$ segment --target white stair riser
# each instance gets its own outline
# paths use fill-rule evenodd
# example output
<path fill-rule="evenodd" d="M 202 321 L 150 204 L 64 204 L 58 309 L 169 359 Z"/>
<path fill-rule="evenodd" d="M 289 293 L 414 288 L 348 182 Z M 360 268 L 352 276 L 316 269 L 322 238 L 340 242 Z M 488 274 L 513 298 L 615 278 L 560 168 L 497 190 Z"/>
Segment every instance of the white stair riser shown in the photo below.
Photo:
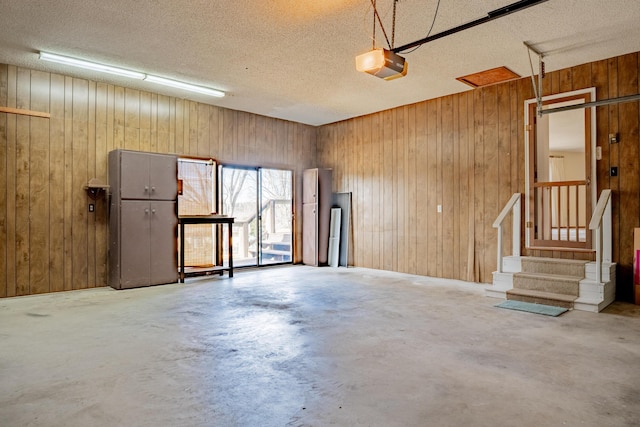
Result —
<path fill-rule="evenodd" d="M 485 287 L 485 295 L 489 297 L 504 299 L 506 299 L 506 291 L 513 288 L 513 274 L 509 273 L 505 273 L 493 272 L 493 285 Z"/>
<path fill-rule="evenodd" d="M 601 281 L 604 282 L 615 281 L 615 264 L 603 264 L 602 269 L 602 276 Z M 586 278 L 592 280 L 596 281 L 596 266 L 595 262 L 586 264 Z"/>
<path fill-rule="evenodd" d="M 508 256 L 503 258 L 503 272 L 509 272 L 511 273 L 518 272 L 522 271 L 521 262 L 521 257 Z"/>
<path fill-rule="evenodd" d="M 580 284 L 580 295 L 581 297 L 585 294 L 597 295 L 601 296 L 608 295 L 615 292 L 615 286 L 614 282 L 599 283 L 585 279 Z"/>
<path fill-rule="evenodd" d="M 509 289 L 513 288 L 513 274 L 509 273 L 503 273 L 493 272 L 493 285 L 500 288 Z"/>
<path fill-rule="evenodd" d="M 591 280 L 585 279 L 580 282 L 579 290 L 582 295 L 582 292 L 603 292 L 603 288 L 602 284 Z"/>
<path fill-rule="evenodd" d="M 580 294 L 580 298 L 583 298 L 591 300 L 602 300 L 604 297 L 604 292 L 598 291 L 581 291 Z"/>
<path fill-rule="evenodd" d="M 574 303 L 574 309 L 583 311 L 598 312 L 605 308 L 615 300 L 615 292 L 611 292 L 613 293 L 607 294 L 601 299 L 590 300 L 586 298 L 581 298 L 577 299 Z"/>
<path fill-rule="evenodd" d="M 485 290 L 485 296 L 489 297 L 502 299 L 506 299 L 506 290 L 492 289 L 492 287 L 487 287 Z"/>

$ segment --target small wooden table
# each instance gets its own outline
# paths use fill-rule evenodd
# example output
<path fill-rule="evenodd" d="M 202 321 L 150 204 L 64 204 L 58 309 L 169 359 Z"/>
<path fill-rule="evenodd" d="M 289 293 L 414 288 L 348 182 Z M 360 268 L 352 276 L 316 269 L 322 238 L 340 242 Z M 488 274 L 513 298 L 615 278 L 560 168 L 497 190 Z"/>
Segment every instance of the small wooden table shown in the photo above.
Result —
<path fill-rule="evenodd" d="M 227 225 L 228 247 L 228 267 L 218 267 L 217 270 L 220 271 L 228 270 L 229 274 L 229 277 L 233 277 L 233 257 L 232 234 L 232 226 L 234 222 L 234 218 L 220 215 L 211 215 L 207 216 L 180 216 L 178 220 L 180 228 L 180 260 L 179 264 L 180 272 L 180 282 L 184 283 L 185 276 L 184 269 L 184 235 L 185 237 L 184 229 L 185 224 L 210 224 Z"/>

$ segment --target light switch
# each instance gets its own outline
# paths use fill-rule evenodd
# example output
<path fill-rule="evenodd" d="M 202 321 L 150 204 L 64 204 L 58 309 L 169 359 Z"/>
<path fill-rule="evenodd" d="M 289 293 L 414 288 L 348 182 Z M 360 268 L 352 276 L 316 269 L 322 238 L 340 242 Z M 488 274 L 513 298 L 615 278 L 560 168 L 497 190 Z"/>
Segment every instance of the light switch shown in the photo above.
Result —
<path fill-rule="evenodd" d="M 438 213 L 442 213 L 442 205 L 438 204 L 440 205 L 437 205 L 437 211 Z"/>

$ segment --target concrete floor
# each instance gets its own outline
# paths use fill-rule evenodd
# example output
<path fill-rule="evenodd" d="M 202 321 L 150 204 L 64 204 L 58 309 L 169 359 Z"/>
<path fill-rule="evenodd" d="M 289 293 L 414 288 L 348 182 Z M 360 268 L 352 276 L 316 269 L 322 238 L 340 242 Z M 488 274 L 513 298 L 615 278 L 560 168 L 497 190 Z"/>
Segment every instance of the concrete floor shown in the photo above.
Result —
<path fill-rule="evenodd" d="M 479 285 L 362 269 L 293 267 L 238 271 L 235 278 L 194 279 L 185 285 L 170 285 L 124 291 L 107 288 L 0 300 L 0 426 L 527 426 L 640 426 L 640 307 L 617 302 L 603 313 L 569 312 L 557 318 L 495 308 L 499 300 L 487 298 Z"/>

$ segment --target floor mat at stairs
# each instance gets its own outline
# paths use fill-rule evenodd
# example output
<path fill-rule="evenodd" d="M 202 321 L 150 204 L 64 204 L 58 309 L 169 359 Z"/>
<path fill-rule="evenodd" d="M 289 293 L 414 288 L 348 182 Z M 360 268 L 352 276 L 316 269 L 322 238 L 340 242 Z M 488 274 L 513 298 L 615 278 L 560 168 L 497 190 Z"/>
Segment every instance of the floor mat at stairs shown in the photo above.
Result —
<path fill-rule="evenodd" d="M 508 309 L 527 312 L 555 317 L 569 310 L 568 309 L 560 307 L 545 305 L 541 304 L 524 302 L 513 300 L 507 300 L 499 304 L 495 305 L 495 307 Z"/>

